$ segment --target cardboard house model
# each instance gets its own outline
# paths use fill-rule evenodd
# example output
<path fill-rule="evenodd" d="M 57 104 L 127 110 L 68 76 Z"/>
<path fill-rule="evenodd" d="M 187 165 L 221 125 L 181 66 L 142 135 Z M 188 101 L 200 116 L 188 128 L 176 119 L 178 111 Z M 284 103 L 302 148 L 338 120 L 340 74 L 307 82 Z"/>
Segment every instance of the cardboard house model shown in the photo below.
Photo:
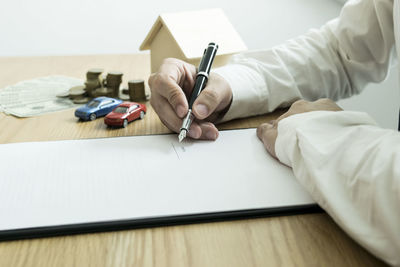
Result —
<path fill-rule="evenodd" d="M 248 49 L 224 13 L 221 9 L 208 9 L 206 10 L 163 14 L 159 16 L 145 39 L 141 45 L 139 50 L 150 50 L 151 58 L 151 72 L 157 71 L 164 58 L 172 57 L 177 58 L 198 66 L 202 57 L 204 50 L 210 42 L 216 42 L 219 46 L 216 57 L 213 64 L 213 68 L 226 64 L 231 56 L 237 53 Z"/>

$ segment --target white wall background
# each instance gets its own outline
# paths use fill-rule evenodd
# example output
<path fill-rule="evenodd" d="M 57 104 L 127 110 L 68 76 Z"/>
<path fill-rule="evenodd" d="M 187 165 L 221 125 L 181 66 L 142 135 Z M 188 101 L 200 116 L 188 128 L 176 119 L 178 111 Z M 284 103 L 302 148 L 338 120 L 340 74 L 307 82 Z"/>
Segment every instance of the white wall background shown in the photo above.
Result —
<path fill-rule="evenodd" d="M 236 0 L 208 0 L 198 1 L 188 0 L 184 1 L 174 0 L 167 1 L 155 0 L 142 1 L 132 0 L 115 0 L 111 1 L 101 0 L 20 0 L 9 1 L 1 0 L 2 4 L 0 10 L 0 56 L 27 56 L 56 55 L 137 53 L 140 44 L 151 27 L 158 14 L 162 13 L 196 9 L 218 7 L 223 8 L 227 15 L 242 37 L 249 49 L 267 48 L 303 33 L 311 27 L 318 27 L 339 14 L 343 0 Z M 395 69 L 385 82 L 379 85 L 371 85 L 360 95 L 347 100 L 343 100 L 338 103 L 346 109 L 367 111 L 378 121 L 381 126 L 395 129 L 397 125 L 399 98 L 397 73 Z"/>

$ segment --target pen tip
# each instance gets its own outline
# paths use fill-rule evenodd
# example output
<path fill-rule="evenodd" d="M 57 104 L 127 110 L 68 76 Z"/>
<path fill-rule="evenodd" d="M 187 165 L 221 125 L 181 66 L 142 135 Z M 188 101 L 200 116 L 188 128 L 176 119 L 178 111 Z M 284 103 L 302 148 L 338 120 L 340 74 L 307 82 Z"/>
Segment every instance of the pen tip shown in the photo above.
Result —
<path fill-rule="evenodd" d="M 183 141 L 183 140 L 186 136 L 186 131 L 185 130 L 181 130 L 181 131 L 178 137 L 179 141 L 179 143 Z"/>

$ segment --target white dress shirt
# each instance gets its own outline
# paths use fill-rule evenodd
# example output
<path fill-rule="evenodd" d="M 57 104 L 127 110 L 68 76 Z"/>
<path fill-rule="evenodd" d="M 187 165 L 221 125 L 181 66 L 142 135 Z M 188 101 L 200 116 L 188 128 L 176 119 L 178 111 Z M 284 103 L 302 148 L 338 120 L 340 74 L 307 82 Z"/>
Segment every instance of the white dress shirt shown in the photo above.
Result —
<path fill-rule="evenodd" d="M 366 113 L 345 111 L 336 112 L 316 111 L 291 116 L 279 122 L 275 150 L 280 161 L 293 168 L 295 176 L 310 193 L 320 206 L 327 211 L 346 232 L 373 254 L 390 264 L 400 266 L 400 134 L 396 131 L 380 128 Z M 232 105 L 223 120 L 227 120 L 270 112 L 279 107 L 286 107 L 296 100 L 302 98 L 310 100 L 326 97 L 336 100 L 359 93 L 367 83 L 383 81 L 387 75 L 392 60 L 395 60 L 396 48 L 400 53 L 400 6 L 397 0 L 356 0 L 347 2 L 338 18 L 331 21 L 318 30 L 311 30 L 305 35 L 268 50 L 246 52 L 235 56 L 230 65 L 214 70 L 227 80 L 233 91 Z"/>

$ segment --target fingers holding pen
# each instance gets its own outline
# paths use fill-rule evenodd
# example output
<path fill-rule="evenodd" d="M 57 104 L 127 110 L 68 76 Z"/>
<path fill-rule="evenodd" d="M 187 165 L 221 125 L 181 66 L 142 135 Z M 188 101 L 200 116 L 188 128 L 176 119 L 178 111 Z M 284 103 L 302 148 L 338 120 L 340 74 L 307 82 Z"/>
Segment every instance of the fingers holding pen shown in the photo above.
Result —
<path fill-rule="evenodd" d="M 188 113 L 189 109 L 188 97 L 191 95 L 194 88 L 196 77 L 196 68 L 192 65 L 176 59 L 165 59 L 158 72 L 151 75 L 149 79 L 149 85 L 152 93 L 151 104 L 159 116 L 161 121 L 172 131 L 179 132 L 182 126 L 182 121 Z M 226 107 L 230 105 L 232 97 L 232 93 L 230 88 L 226 81 L 220 76 L 212 72 L 208 77 L 207 85 L 196 100 L 192 108 L 195 119 L 188 130 L 188 136 L 195 139 L 199 139 L 215 140 L 218 136 L 218 130 L 212 122 L 207 122 L 203 119 L 215 121 L 218 120 L 219 116 Z M 212 58 L 216 54 L 205 53 L 206 58 Z M 215 50 L 215 44 L 209 46 L 207 51 Z M 209 68 L 202 71 L 209 73 Z M 201 66 L 210 66 L 204 64 Z"/>
<path fill-rule="evenodd" d="M 151 98 L 150 102 L 157 114 L 163 114 L 159 116 L 159 117 L 162 122 L 171 130 L 177 133 L 179 133 L 182 123 L 182 119 L 178 117 L 173 108 L 166 99 L 154 93 Z M 189 130 L 189 136 L 192 138 L 197 139 L 201 137 L 202 133 L 201 127 L 197 123 L 193 123 Z"/>
<path fill-rule="evenodd" d="M 149 80 L 149 84 L 151 88 L 157 89 L 151 92 L 155 96 L 152 96 L 153 101 L 152 102 L 152 106 L 162 104 L 157 100 L 166 100 L 168 105 L 172 107 L 177 116 L 181 118 L 185 116 L 188 110 L 188 104 L 185 95 L 183 91 L 180 87 L 172 78 L 165 74 L 161 73 L 157 73 L 150 76 Z"/>
<path fill-rule="evenodd" d="M 159 116 L 160 120 L 171 130 L 175 132 L 179 133 L 180 129 L 182 125 L 182 119 L 180 116 L 184 117 L 187 113 L 187 102 L 185 102 L 186 106 L 186 110 L 184 110 L 182 114 L 179 114 L 179 107 L 176 111 L 173 107 L 174 99 L 176 99 L 180 96 L 173 94 L 169 94 L 169 98 L 167 97 L 168 93 L 161 95 L 157 92 L 153 92 L 150 102 L 156 112 Z M 218 131 L 214 124 L 209 122 L 198 121 L 194 121 L 191 125 L 188 132 L 188 136 L 194 139 L 200 139 L 213 140 L 217 139 L 218 135 Z"/>
<path fill-rule="evenodd" d="M 202 122 L 198 124 L 201 129 L 201 134 L 200 139 L 209 140 L 215 140 L 218 138 L 219 134 L 218 130 L 214 124 L 210 122 Z"/>
<path fill-rule="evenodd" d="M 188 113 L 188 104 L 186 95 L 188 95 L 194 85 L 196 70 L 195 66 L 174 58 L 168 58 L 163 61 L 158 72 L 152 74 L 148 81 L 152 94 L 157 94 L 168 101 L 168 102 L 173 108 L 178 117 L 182 118 Z"/>

